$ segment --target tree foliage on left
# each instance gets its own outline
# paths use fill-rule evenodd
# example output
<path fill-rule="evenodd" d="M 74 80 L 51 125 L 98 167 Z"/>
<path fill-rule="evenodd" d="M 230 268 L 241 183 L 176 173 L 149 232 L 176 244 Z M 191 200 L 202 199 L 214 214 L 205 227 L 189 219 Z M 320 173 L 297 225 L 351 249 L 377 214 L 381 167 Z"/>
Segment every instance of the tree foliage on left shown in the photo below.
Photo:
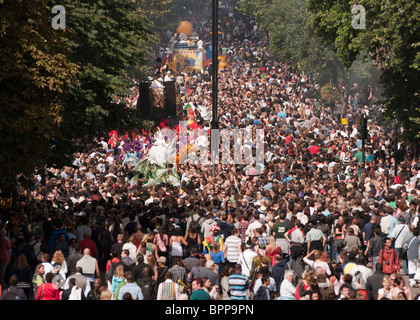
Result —
<path fill-rule="evenodd" d="M 66 9 L 66 28 L 74 32 L 65 39 L 70 52 L 69 59 L 80 67 L 76 80 L 71 83 L 69 90 L 68 103 L 70 107 L 65 110 L 64 122 L 61 128 L 61 135 L 54 145 L 60 152 L 51 154 L 47 161 L 53 165 L 61 166 L 68 161 L 68 157 L 63 157 L 63 151 L 70 150 L 72 154 L 77 148 L 73 140 L 82 137 L 89 138 L 93 136 L 102 135 L 115 129 L 121 132 L 140 128 L 141 120 L 133 110 L 126 108 L 123 99 L 133 93 L 129 89 L 134 85 L 130 76 L 130 71 L 148 63 L 148 59 L 154 57 L 149 45 L 157 40 L 156 35 L 149 30 L 150 21 L 136 10 L 135 5 L 131 0 L 109 0 L 105 1 L 91 0 L 64 0 L 60 2 Z"/>
<path fill-rule="evenodd" d="M 126 108 L 123 99 L 131 94 L 130 88 L 133 84 L 128 71 L 146 64 L 152 55 L 150 44 L 157 40 L 155 34 L 149 30 L 150 21 L 136 10 L 132 0 L 63 0 L 59 2 L 66 10 L 66 26 L 64 30 L 54 30 L 51 25 L 51 21 L 54 16 L 50 10 L 55 3 L 50 0 L 0 0 L 0 99 L 1 103 L 0 142 L 2 149 L 0 162 L 3 166 L 0 175 L 0 188 L 4 195 L 15 191 L 17 174 L 22 173 L 29 175 L 38 167 L 44 164 L 58 167 L 71 164 L 71 155 L 78 149 L 75 140 L 105 134 L 112 129 L 123 130 L 139 129 L 141 121 L 133 110 Z"/>
<path fill-rule="evenodd" d="M 59 134 L 60 126 L 63 122 L 63 116 L 69 92 L 69 85 L 75 78 L 78 69 L 76 64 L 69 61 L 65 44 L 61 35 L 52 28 L 49 19 L 51 15 L 45 0 L 26 1 L 22 0 L 0 0 L 0 147 L 2 151 L 0 155 L 0 187 L 4 195 L 10 195 L 13 191 L 16 184 L 16 176 L 21 173 L 30 175 L 35 167 L 40 165 L 44 154 L 48 152 L 50 141 Z"/>

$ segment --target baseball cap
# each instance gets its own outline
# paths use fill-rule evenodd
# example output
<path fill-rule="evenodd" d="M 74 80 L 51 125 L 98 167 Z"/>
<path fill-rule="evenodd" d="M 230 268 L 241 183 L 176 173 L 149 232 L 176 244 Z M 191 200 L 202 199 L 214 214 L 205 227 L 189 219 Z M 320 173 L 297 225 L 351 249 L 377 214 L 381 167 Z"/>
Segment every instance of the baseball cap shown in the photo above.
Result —
<path fill-rule="evenodd" d="M 166 263 L 166 257 L 162 256 L 160 256 L 157 260 L 157 262 Z"/>

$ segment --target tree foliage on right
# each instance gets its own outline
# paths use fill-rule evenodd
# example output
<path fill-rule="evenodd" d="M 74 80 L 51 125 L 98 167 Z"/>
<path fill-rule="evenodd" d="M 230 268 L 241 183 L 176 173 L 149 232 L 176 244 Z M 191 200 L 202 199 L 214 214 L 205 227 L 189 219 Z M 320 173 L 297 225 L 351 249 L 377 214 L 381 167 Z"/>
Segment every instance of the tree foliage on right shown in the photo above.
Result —
<path fill-rule="evenodd" d="M 333 45 L 338 56 L 347 66 L 351 65 L 360 53 L 366 52 L 381 72 L 380 80 L 383 90 L 381 102 L 385 110 L 385 117 L 389 119 L 396 119 L 403 129 L 403 138 L 410 142 L 420 142 L 420 136 L 420 46 L 420 3 L 416 0 L 398 0 L 394 1 L 380 0 L 360 0 L 357 4 L 350 1 L 322 0 L 307 0 L 307 7 L 309 18 L 308 22 L 318 36 L 322 37 L 327 43 Z M 356 5 L 363 6 L 366 20 L 365 28 L 360 28 L 362 11 Z"/>

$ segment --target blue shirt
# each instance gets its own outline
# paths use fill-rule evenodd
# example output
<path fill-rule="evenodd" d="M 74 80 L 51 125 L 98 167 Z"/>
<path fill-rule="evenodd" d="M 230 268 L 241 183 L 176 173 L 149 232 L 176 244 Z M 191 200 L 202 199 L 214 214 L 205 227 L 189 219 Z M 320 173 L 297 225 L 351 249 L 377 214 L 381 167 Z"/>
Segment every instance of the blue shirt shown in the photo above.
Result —
<path fill-rule="evenodd" d="M 276 283 L 274 278 L 270 277 L 269 276 L 270 280 L 270 284 L 267 286 L 270 291 L 275 292 L 276 290 Z M 261 286 L 262 284 L 261 277 L 257 279 L 254 286 L 254 294 L 256 294 L 258 290 Z"/>
<path fill-rule="evenodd" d="M 225 262 L 224 253 L 221 251 L 219 251 L 216 253 L 212 251 L 211 250 L 210 255 L 215 264 L 219 264 Z"/>
<path fill-rule="evenodd" d="M 365 235 L 365 239 L 367 242 L 370 238 L 370 236 L 372 231 L 372 227 L 373 223 L 371 222 L 367 223 L 363 228 L 363 232 L 364 232 L 366 236 Z"/>
<path fill-rule="evenodd" d="M 249 281 L 247 276 L 240 274 L 236 274 L 236 273 L 228 277 L 228 281 L 231 291 L 231 299 L 234 300 L 247 300 L 247 293 L 249 286 Z"/>
<path fill-rule="evenodd" d="M 279 112 L 277 115 L 278 118 L 282 117 L 284 119 L 288 116 L 283 112 Z"/>
<path fill-rule="evenodd" d="M 143 300 L 144 298 L 143 294 L 142 293 L 141 288 L 137 285 L 133 283 L 128 283 L 123 286 L 120 289 L 118 297 L 118 300 L 123 300 L 123 297 L 126 292 L 130 293 L 133 298 L 137 300 Z"/>
<path fill-rule="evenodd" d="M 389 237 L 390 237 L 393 230 L 396 226 L 398 224 L 398 220 L 394 217 L 390 215 L 388 215 L 389 223 L 389 231 L 387 235 Z"/>

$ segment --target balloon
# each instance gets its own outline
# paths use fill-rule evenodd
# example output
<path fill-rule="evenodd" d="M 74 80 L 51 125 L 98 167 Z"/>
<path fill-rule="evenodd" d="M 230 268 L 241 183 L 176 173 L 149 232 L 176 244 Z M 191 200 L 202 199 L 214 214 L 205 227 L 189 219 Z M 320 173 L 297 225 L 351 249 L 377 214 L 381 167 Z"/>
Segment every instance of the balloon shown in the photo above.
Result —
<path fill-rule="evenodd" d="M 191 23 L 187 21 L 181 21 L 181 22 L 178 27 L 177 30 L 178 33 L 182 33 L 186 35 L 187 36 L 191 35 L 193 31 L 193 28 Z"/>

